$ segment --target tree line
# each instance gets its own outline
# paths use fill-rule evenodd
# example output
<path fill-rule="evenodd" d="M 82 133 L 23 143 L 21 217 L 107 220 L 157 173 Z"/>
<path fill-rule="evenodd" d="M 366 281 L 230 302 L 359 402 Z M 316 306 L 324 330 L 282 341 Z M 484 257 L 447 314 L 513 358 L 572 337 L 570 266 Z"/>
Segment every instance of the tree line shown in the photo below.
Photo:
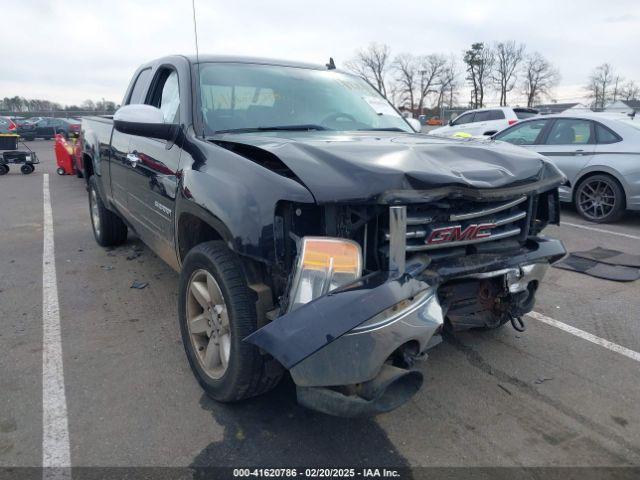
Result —
<path fill-rule="evenodd" d="M 50 111 L 98 112 L 111 113 L 115 111 L 118 106 L 115 102 L 109 101 L 103 99 L 95 102 L 89 99 L 84 101 L 79 105 L 63 105 L 59 103 L 41 99 L 29 99 L 18 96 L 6 97 L 0 99 L 0 111 L 17 112 L 27 113 L 34 112 L 40 113 Z"/>
<path fill-rule="evenodd" d="M 392 54 L 391 48 L 387 45 L 374 42 L 359 50 L 346 64 L 346 68 L 366 80 L 375 87 L 395 105 L 404 106 L 414 112 L 422 113 L 428 107 L 437 109 L 452 108 L 460 104 L 473 108 L 484 108 L 489 93 L 496 93 L 501 106 L 507 106 L 511 95 L 515 92 L 525 98 L 527 107 L 531 107 L 551 97 L 553 88 L 557 86 L 561 77 L 558 69 L 539 52 L 528 52 L 524 44 L 513 41 L 491 43 L 475 42 L 461 56 L 437 54 L 416 55 L 409 53 Z M 587 98 L 592 99 L 594 108 L 602 108 L 610 100 L 639 98 L 638 86 L 632 81 L 624 82 L 623 78 L 615 75 L 610 64 L 603 64 L 593 71 L 587 89 Z M 464 83 L 469 87 L 470 99 L 459 99 Z"/>

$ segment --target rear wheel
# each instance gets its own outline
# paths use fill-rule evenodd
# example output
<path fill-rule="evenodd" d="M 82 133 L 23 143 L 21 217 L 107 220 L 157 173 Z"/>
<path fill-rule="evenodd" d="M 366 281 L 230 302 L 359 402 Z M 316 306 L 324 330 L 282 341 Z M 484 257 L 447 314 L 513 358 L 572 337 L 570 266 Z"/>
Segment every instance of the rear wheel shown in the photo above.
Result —
<path fill-rule="evenodd" d="M 179 287 L 179 319 L 183 343 L 190 366 L 200 385 L 211 398 L 224 402 L 233 402 L 263 393 L 277 385 L 283 373 L 282 367 L 272 357 L 262 354 L 255 346 L 242 342 L 245 337 L 257 329 L 256 307 L 239 260 L 222 241 L 211 241 L 196 246 L 186 256 L 180 276 Z"/>
<path fill-rule="evenodd" d="M 104 247 L 120 245 L 126 241 L 127 237 L 127 226 L 117 214 L 107 209 L 104 205 L 97 189 L 95 176 L 91 176 L 89 184 L 89 202 L 92 226 L 95 238 L 97 243 Z"/>
<path fill-rule="evenodd" d="M 625 207 L 625 200 L 624 191 L 616 179 L 606 174 L 598 174 L 586 178 L 581 181 L 576 188 L 574 199 L 575 208 L 581 216 L 590 221 L 600 223 L 611 222 L 617 220 L 623 215 Z"/>
<path fill-rule="evenodd" d="M 21 166 L 21 172 L 26 175 L 31 174 L 35 169 L 36 168 L 32 165 L 30 164 L 26 164 Z"/>
<path fill-rule="evenodd" d="M 5 175 L 9 172 L 9 168 L 8 165 L 4 164 L 0 164 L 0 176 Z"/>

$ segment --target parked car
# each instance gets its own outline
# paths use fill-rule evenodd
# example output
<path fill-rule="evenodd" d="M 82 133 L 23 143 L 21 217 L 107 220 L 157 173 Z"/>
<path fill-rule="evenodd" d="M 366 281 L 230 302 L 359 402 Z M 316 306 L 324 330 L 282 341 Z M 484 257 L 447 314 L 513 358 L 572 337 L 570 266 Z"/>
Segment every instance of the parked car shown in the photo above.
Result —
<path fill-rule="evenodd" d="M 427 120 L 426 124 L 430 126 L 441 126 L 442 124 L 442 120 L 438 117 L 431 117 Z"/>
<path fill-rule="evenodd" d="M 558 169 L 541 156 L 507 144 L 452 140 L 420 135 L 374 88 L 357 76 L 325 66 L 260 59 L 202 56 L 169 56 L 141 66 L 134 75 L 120 108 L 112 118 L 92 117 L 82 119 L 83 173 L 87 180 L 93 233 L 98 244 L 106 247 L 125 243 L 129 227 L 154 251 L 180 273 L 178 288 L 178 318 L 187 359 L 201 387 L 215 400 L 230 402 L 259 394 L 274 387 L 285 369 L 290 370 L 300 404 L 328 413 L 347 416 L 375 414 L 398 407 L 419 390 L 423 376 L 410 368 L 416 356 L 438 343 L 442 329 L 496 328 L 518 319 L 533 308 L 536 290 L 549 264 L 566 253 L 561 242 L 537 235 L 549 223 L 559 223 L 557 188 L 565 179 Z"/>
<path fill-rule="evenodd" d="M 16 124 L 17 128 L 17 132 L 23 140 L 34 140 L 36 137 L 36 128 L 33 120 L 26 118 L 21 118 L 18 120 L 13 120 Z"/>
<path fill-rule="evenodd" d="M 0 134 L 12 134 L 17 133 L 17 127 L 13 120 L 11 118 L 7 117 L 1 117 L 0 115 Z"/>
<path fill-rule="evenodd" d="M 47 140 L 51 139 L 57 134 L 63 134 L 67 139 L 72 132 L 80 133 L 81 124 L 79 120 L 71 119 L 48 117 L 43 117 L 34 123 L 35 129 L 35 136 L 32 138 L 43 138 Z"/>
<path fill-rule="evenodd" d="M 594 222 L 610 222 L 619 219 L 625 210 L 640 210 L 640 122 L 616 114 L 594 113 L 549 115 L 521 122 L 496 134 L 493 139 L 515 144 L 548 157 L 569 179 L 559 190 L 560 201 L 573 203 L 578 213 L 587 220 Z"/>
<path fill-rule="evenodd" d="M 444 136 L 453 136 L 459 133 L 464 133 L 473 136 L 489 136 L 521 120 L 529 118 L 538 115 L 538 110 L 527 108 L 521 108 L 501 107 L 499 108 L 487 108 L 472 110 L 465 112 L 449 122 L 446 126 L 428 131 L 429 134 Z"/>

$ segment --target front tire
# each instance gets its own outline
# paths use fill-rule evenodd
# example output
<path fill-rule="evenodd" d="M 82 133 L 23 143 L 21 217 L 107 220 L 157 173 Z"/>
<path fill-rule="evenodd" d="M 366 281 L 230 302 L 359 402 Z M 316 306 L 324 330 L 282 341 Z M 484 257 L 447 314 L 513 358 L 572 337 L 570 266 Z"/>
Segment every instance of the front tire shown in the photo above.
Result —
<path fill-rule="evenodd" d="M 0 164 L 0 176 L 6 175 L 9 171 L 10 170 L 8 166 L 9 165 L 4 164 Z"/>
<path fill-rule="evenodd" d="M 246 343 L 242 340 L 257 329 L 256 308 L 240 262 L 236 255 L 221 241 L 209 241 L 194 247 L 185 258 L 180 276 L 179 287 L 179 320 L 184 347 L 191 368 L 200 385 L 211 398 L 223 402 L 234 402 L 266 392 L 276 386 L 282 375 L 283 369 L 272 357 L 263 354 L 254 346 Z"/>
<path fill-rule="evenodd" d="M 104 206 L 97 187 L 96 176 L 91 176 L 89 183 L 89 203 L 92 227 L 96 242 L 103 247 L 116 246 L 125 242 L 127 238 L 127 226 L 117 214 L 109 210 Z"/>
<path fill-rule="evenodd" d="M 600 223 L 612 222 L 620 219 L 624 212 L 625 208 L 625 198 L 624 191 L 618 181 L 611 176 L 606 174 L 598 174 L 587 177 L 578 183 L 574 196 L 574 204 L 577 211 L 582 217 L 591 222 Z"/>

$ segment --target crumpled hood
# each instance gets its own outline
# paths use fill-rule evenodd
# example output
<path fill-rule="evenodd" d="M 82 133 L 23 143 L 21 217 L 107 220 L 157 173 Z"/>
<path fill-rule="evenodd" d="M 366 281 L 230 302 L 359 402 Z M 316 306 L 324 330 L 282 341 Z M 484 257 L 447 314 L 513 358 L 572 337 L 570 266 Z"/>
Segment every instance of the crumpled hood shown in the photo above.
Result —
<path fill-rule="evenodd" d="M 343 201 L 378 201 L 384 192 L 408 190 L 427 190 L 442 187 L 464 187 L 478 189 L 496 189 L 540 180 L 544 177 L 556 177 L 559 185 L 563 180 L 562 174 L 540 155 L 512 145 L 500 142 L 436 138 L 424 135 L 388 132 L 260 132 L 253 133 L 218 135 L 210 140 L 252 146 L 270 152 L 288 167 L 307 187 L 319 203 Z"/>

